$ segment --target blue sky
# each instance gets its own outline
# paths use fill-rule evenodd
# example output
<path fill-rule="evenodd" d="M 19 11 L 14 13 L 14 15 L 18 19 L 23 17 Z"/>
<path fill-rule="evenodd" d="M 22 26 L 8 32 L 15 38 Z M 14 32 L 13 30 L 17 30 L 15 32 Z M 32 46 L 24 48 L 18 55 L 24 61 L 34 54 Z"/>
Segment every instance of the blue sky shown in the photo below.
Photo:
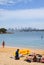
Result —
<path fill-rule="evenodd" d="M 12 28 L 19 27 L 17 28 L 26 27 L 39 28 L 40 28 L 44 29 L 44 0 L 0 0 L 0 28 L 3 27 L 8 28 Z"/>

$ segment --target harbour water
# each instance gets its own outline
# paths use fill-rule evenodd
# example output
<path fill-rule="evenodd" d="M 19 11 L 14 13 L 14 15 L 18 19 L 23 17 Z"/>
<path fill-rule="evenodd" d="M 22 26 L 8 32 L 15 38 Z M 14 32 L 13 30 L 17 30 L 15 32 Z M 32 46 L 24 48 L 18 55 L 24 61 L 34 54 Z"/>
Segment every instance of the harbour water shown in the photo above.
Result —
<path fill-rule="evenodd" d="M 0 34 L 0 47 L 2 44 L 3 39 L 5 42 L 6 47 L 7 46 L 20 47 L 32 48 L 43 49 L 44 49 L 44 32 L 16 32 L 13 34 Z"/>

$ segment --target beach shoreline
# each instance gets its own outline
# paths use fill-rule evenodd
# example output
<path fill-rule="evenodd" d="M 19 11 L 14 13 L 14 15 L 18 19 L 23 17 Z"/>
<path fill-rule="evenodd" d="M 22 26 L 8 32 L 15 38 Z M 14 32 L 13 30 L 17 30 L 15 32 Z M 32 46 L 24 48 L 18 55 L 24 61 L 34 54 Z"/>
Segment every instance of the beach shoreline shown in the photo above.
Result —
<path fill-rule="evenodd" d="M 3 50 L 4 53 L 5 50 L 9 52 L 10 50 L 10 52 L 15 51 L 18 49 L 21 49 L 19 50 L 23 49 L 27 49 L 31 51 L 32 54 L 32 52 L 35 53 L 44 54 L 44 49 L 40 49 L 28 48 L 16 47 L 9 46 L 5 46 L 4 49 L 1 45 L 0 48 L 0 50 Z M 0 51 L 0 52 L 1 52 L 2 51 Z"/>
<path fill-rule="evenodd" d="M 13 54 L 17 49 L 21 49 L 19 50 L 23 49 L 27 49 L 31 51 L 30 53 L 34 53 L 44 55 L 44 50 L 34 49 L 25 48 L 13 47 L 5 46 L 4 49 L 1 45 L 0 50 L 0 65 L 29 65 L 29 63 L 25 61 L 24 62 L 25 57 L 20 59 L 21 60 L 16 60 L 13 58 L 11 58 L 15 56 Z M 43 63 L 37 63 L 31 62 L 30 65 L 38 65 L 36 64 L 40 65 L 44 65 Z M 21 64 L 21 62 L 22 62 L 22 63 Z"/>

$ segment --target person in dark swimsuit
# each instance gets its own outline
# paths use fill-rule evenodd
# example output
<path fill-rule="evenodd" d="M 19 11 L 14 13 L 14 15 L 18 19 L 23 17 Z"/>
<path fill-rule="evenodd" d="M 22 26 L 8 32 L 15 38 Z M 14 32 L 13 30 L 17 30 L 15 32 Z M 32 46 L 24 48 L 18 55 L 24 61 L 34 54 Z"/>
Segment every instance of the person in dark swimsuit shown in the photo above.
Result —
<path fill-rule="evenodd" d="M 15 59 L 18 60 L 19 60 L 19 49 L 17 49 L 17 51 L 15 53 Z"/>

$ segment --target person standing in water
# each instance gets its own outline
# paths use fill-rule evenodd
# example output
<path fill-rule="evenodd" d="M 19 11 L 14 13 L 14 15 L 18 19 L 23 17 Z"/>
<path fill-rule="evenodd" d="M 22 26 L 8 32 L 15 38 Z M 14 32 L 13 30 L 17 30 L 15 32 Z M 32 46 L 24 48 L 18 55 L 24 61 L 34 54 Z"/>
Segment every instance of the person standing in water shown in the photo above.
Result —
<path fill-rule="evenodd" d="M 43 35 L 42 34 L 41 39 L 43 39 Z"/>
<path fill-rule="evenodd" d="M 5 45 L 5 44 L 4 40 L 2 43 L 3 49 Z"/>

